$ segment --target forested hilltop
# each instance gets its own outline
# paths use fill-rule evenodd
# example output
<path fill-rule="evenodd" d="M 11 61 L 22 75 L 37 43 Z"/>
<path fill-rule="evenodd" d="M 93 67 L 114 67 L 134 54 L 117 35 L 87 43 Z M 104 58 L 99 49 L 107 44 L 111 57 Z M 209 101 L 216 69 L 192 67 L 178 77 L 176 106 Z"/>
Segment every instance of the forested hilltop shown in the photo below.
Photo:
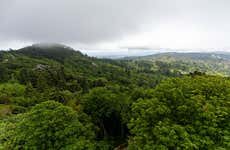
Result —
<path fill-rule="evenodd" d="M 17 50 L 0 51 L 0 149 L 7 150 L 31 149 L 36 150 L 65 150 L 122 150 L 126 149 L 131 150 L 186 150 L 196 149 L 219 150 L 230 149 L 230 82 L 228 70 L 228 59 L 212 58 L 186 59 L 168 56 L 161 57 L 151 56 L 132 59 L 113 60 L 107 59 L 99 59 L 85 55 L 80 52 L 61 44 L 37 44 Z M 218 62 L 217 66 L 213 65 Z"/>
<path fill-rule="evenodd" d="M 187 74 L 194 71 L 205 72 L 208 74 L 226 76 L 230 76 L 230 53 L 226 52 L 212 52 L 200 53 L 196 52 L 192 53 L 183 53 L 170 52 L 166 53 L 161 53 L 147 56 L 132 58 L 125 58 L 129 60 L 133 60 L 134 63 L 141 64 L 141 62 L 146 65 L 142 66 L 144 67 L 148 67 L 153 70 L 158 70 L 160 65 L 160 68 L 164 68 L 170 72 L 179 72 L 183 74 Z"/>

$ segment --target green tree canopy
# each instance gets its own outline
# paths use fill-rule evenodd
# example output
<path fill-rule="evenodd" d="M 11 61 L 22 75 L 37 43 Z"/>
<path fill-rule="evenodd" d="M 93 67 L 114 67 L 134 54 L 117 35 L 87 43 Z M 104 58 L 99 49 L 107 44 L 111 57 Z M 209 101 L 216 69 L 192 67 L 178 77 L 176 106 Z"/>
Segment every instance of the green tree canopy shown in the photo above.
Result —
<path fill-rule="evenodd" d="M 0 128 L 1 128 L 0 145 L 5 149 L 27 149 L 44 150 L 51 149 L 49 150 L 66 149 L 75 149 L 79 150 L 86 149 L 94 149 L 93 141 L 94 137 L 94 133 L 92 129 L 92 124 L 87 120 L 87 116 L 83 114 L 76 112 L 69 107 L 63 105 L 59 103 L 52 101 L 48 101 L 42 103 L 35 106 L 28 112 L 24 114 L 18 115 L 14 118 L 11 118 L 6 121 L 2 121 Z"/>
<path fill-rule="evenodd" d="M 118 137 L 119 139 L 124 138 L 125 126 L 123 119 L 123 114 L 127 109 L 129 102 L 128 103 L 129 100 L 125 92 L 121 87 L 114 85 L 115 86 L 103 87 L 98 87 L 91 90 L 85 97 L 83 103 L 84 111 L 93 118 L 94 123 L 99 127 L 99 137 L 107 137 L 105 138 L 112 137 Z"/>
<path fill-rule="evenodd" d="M 196 149 L 208 150 L 221 149 L 230 149 L 229 138 L 230 140 L 230 81 L 225 78 L 220 77 L 202 76 L 196 76 L 194 77 L 174 78 L 166 80 L 158 86 L 152 92 L 152 97 L 149 97 L 140 99 L 132 105 L 132 118 L 129 124 L 129 127 L 133 136 L 129 139 L 129 149 L 147 149 L 145 150 L 154 149 L 176 150 L 189 149 L 187 150 Z"/>

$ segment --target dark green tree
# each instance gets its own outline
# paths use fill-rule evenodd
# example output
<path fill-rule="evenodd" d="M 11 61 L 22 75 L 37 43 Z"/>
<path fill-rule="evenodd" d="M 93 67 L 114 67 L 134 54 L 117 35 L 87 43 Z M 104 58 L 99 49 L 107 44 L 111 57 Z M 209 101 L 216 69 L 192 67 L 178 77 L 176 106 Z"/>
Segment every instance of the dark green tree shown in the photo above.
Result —
<path fill-rule="evenodd" d="M 116 86 L 112 87 L 99 87 L 95 88 L 89 92 L 90 93 L 85 96 L 83 103 L 84 111 L 93 118 L 94 123 L 98 126 L 100 130 L 98 134 L 100 138 L 108 138 L 115 137 L 121 139 L 125 137 L 125 125 L 122 118 L 123 113 L 124 113 L 128 106 L 128 98 L 124 91 L 123 93 L 122 93 L 119 86 Z"/>

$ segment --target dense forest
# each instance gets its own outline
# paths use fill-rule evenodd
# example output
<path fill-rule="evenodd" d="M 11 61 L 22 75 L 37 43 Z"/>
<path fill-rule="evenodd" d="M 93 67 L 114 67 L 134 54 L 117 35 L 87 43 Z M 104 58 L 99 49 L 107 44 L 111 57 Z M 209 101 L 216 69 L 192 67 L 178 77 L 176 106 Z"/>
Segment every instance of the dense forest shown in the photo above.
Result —
<path fill-rule="evenodd" d="M 199 58 L 194 55 L 181 56 L 173 57 L 166 54 L 137 58 L 129 58 L 116 60 L 106 59 L 99 59 L 85 55 L 69 47 L 62 45 L 43 46 L 35 44 L 18 50 L 0 51 L 0 149 L 7 150 L 120 150 L 200 150 L 224 150 L 230 149 L 230 78 L 228 78 L 230 65 L 228 56 L 223 55 L 223 59 L 212 54 Z"/>

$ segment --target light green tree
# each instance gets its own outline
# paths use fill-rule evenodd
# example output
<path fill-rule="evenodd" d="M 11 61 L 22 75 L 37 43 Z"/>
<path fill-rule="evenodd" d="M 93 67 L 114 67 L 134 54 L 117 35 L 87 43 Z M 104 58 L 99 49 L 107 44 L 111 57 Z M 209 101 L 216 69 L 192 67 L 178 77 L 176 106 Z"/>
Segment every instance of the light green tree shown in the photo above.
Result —
<path fill-rule="evenodd" d="M 28 112 L 24 114 L 17 115 L 16 117 L 8 119 L 7 121 L 2 121 L 1 126 L 1 131 L 0 141 L 0 145 L 5 149 L 16 149 L 14 150 L 23 149 L 45 150 L 49 149 L 51 150 L 66 149 L 74 149 L 78 150 L 89 149 L 94 149 L 94 144 L 93 140 L 95 135 L 92 129 L 92 124 L 87 120 L 87 116 L 83 114 L 76 112 L 69 107 L 63 105 L 59 103 L 52 101 L 48 101 L 42 103 L 35 106 Z"/>

